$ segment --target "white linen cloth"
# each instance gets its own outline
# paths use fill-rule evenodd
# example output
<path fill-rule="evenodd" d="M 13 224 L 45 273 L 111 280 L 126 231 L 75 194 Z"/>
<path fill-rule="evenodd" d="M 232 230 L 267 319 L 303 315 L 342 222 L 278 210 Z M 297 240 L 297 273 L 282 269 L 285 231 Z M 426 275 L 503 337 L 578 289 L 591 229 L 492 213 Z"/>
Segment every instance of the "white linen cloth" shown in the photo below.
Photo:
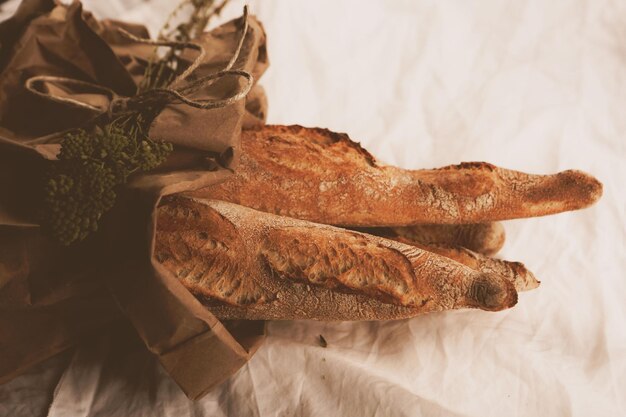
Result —
<path fill-rule="evenodd" d="M 101 416 L 577 416 L 626 416 L 626 151 L 626 2 L 605 0 L 433 1 L 311 1 L 263 0 L 250 3 L 267 30 L 271 66 L 262 81 L 269 98 L 269 122 L 324 127 L 347 133 L 384 162 L 411 168 L 435 167 L 465 161 L 486 161 L 505 167 L 535 173 L 551 173 L 571 168 L 590 172 L 604 183 L 604 198 L 590 209 L 555 216 L 506 222 L 507 240 L 500 257 L 524 262 L 543 283 L 537 290 L 521 294 L 517 307 L 496 313 L 469 310 L 439 313 L 395 322 L 320 323 L 316 322 L 270 322 L 266 343 L 240 372 L 198 402 L 190 402 L 144 351 L 131 351 L 120 359 L 111 333 L 39 366 L 0 388 L 0 415 Z M 140 21 L 156 30 L 174 5 L 172 1 L 83 1 L 98 16 Z M 239 15 L 243 3 L 236 0 L 226 9 L 224 19 Z M 317 338 L 322 334 L 329 346 L 322 348 Z"/>

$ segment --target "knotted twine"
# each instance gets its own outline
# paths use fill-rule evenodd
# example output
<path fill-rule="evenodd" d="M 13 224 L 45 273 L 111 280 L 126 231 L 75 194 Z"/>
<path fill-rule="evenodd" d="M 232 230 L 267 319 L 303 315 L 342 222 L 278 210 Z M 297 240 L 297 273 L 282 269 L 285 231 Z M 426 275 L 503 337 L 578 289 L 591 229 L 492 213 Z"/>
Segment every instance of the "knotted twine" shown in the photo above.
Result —
<path fill-rule="evenodd" d="M 233 104 L 245 98 L 250 91 L 254 83 L 253 75 L 244 70 L 231 70 L 240 54 L 243 43 L 248 30 L 248 7 L 244 6 L 242 19 L 243 25 L 236 48 L 230 60 L 224 69 L 190 82 L 183 86 L 179 87 L 200 66 L 207 52 L 202 45 L 191 41 L 185 42 L 158 40 L 137 37 L 122 28 L 118 28 L 118 32 L 126 38 L 135 42 L 148 45 L 170 47 L 176 49 L 193 49 L 199 52 L 192 63 L 165 88 L 154 88 L 130 97 L 122 97 L 109 88 L 98 84 L 66 77 L 43 75 L 34 76 L 27 79 L 24 87 L 29 91 L 45 99 L 74 107 L 78 109 L 84 109 L 107 115 L 111 119 L 115 116 L 136 112 L 142 113 L 142 109 L 160 107 L 175 103 L 182 103 L 195 108 L 206 110 L 220 108 Z M 233 95 L 223 99 L 202 99 L 198 100 L 190 98 L 191 94 L 211 86 L 214 82 L 228 76 L 242 77 L 247 82 Z M 46 83 L 51 83 L 61 88 L 73 89 L 99 92 L 109 98 L 108 108 L 104 109 L 79 100 L 50 93 L 45 87 Z"/>

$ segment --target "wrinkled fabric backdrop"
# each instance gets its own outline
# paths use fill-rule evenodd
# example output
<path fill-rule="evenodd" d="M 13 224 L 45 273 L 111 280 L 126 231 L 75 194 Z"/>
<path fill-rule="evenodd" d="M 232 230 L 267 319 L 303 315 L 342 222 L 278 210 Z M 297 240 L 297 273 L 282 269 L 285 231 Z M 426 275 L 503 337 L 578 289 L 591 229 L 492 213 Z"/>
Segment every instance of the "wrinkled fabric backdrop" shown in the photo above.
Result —
<path fill-rule="evenodd" d="M 626 3 L 616 0 L 524 1 L 317 1 L 257 0 L 250 5 L 266 27 L 271 65 L 262 82 L 270 99 L 268 122 L 323 127 L 348 133 L 383 161 L 407 168 L 435 167 L 465 161 L 483 161 L 534 173 L 550 173 L 574 167 L 592 173 L 605 184 L 603 199 L 591 209 L 549 217 L 505 222 L 507 240 L 500 257 L 524 262 L 543 282 L 538 290 L 521 294 L 518 306 L 503 312 L 460 311 L 440 313 L 402 321 L 352 323 L 270 322 L 267 341 L 253 359 L 236 375 L 200 401 L 191 403 L 143 349 L 118 346 L 118 329 L 108 330 L 74 351 L 55 357 L 0 388 L 0 415 L 27 416 L 271 416 L 626 416 L 626 190 Z M 169 0 L 83 1 L 98 16 L 143 22 L 155 33 L 175 3 Z M 234 0 L 220 21 L 240 15 L 243 2 Z M 2 5 L 2 19 L 6 18 L 17 2 Z M 318 343 L 320 333 L 329 342 L 325 349 Z"/>

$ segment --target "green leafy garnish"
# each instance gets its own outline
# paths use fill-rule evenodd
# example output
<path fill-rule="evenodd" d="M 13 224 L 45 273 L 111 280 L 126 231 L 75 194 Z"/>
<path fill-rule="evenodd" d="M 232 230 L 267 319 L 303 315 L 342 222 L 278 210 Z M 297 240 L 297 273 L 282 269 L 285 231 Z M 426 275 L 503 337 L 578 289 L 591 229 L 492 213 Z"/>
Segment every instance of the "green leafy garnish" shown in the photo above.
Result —
<path fill-rule="evenodd" d="M 97 230 L 100 217 L 114 206 L 116 198 L 116 188 L 126 182 L 132 173 L 148 171 L 163 163 L 174 147 L 170 143 L 150 141 L 147 137 L 138 138 L 114 122 L 102 128 L 97 127 L 90 133 L 84 130 L 78 130 L 64 137 L 58 159 L 52 163 L 44 184 L 44 224 L 58 241 L 67 246 L 81 240 Z"/>

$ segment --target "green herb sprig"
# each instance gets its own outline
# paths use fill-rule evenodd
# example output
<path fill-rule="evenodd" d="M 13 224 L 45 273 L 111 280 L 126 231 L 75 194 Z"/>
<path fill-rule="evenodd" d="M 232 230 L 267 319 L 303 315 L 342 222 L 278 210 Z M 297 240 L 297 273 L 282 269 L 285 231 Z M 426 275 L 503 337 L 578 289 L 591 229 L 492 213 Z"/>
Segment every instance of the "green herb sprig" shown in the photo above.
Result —
<path fill-rule="evenodd" d="M 149 171 L 162 163 L 172 151 L 173 147 L 170 143 L 153 141 L 131 135 L 116 122 L 101 128 L 96 127 L 92 134 L 84 130 L 79 130 L 64 137 L 58 160 L 53 163 L 44 186 L 44 222 L 59 242 L 66 245 L 82 240 L 98 229 L 98 224 L 103 214 L 112 208 L 116 199 L 116 188 L 126 182 L 132 173 Z"/>

